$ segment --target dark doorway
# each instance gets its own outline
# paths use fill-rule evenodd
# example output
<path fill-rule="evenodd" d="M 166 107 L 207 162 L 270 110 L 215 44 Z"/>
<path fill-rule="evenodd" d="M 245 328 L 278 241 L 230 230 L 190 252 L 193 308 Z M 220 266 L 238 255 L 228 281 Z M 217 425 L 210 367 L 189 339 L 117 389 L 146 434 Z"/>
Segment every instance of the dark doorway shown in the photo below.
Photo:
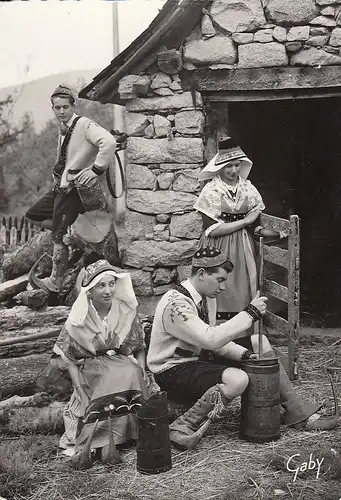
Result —
<path fill-rule="evenodd" d="M 341 326 L 341 318 L 341 279 L 340 261 L 341 253 L 341 99 L 337 98 L 286 101 L 228 103 L 228 129 L 254 163 L 250 178 L 262 194 L 266 205 L 266 212 L 278 216 L 287 217 L 294 212 L 301 217 L 301 300 L 303 312 L 324 320 L 333 319 L 333 326 Z"/>

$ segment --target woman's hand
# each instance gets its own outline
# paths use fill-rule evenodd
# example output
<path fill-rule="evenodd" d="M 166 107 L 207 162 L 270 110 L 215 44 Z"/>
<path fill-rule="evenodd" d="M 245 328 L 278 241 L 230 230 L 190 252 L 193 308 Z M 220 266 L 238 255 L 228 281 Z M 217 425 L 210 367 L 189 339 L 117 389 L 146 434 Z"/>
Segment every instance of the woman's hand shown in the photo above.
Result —
<path fill-rule="evenodd" d="M 243 220 L 245 226 L 247 226 L 251 225 L 256 221 L 260 214 L 260 210 L 257 209 L 249 213 Z"/>

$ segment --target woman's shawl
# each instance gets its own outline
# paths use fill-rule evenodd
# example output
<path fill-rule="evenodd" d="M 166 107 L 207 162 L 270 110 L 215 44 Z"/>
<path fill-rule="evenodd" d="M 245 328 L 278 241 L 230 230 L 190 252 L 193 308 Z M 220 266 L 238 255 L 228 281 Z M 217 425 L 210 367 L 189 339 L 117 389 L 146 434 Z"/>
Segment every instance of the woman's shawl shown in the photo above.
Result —
<path fill-rule="evenodd" d="M 228 190 L 228 186 L 218 175 L 204 186 L 194 206 L 196 210 L 204 214 L 217 222 L 223 222 L 221 218 L 222 208 L 222 199 L 229 208 L 230 213 L 238 213 L 245 202 L 247 207 L 246 212 L 249 213 L 255 210 L 264 210 L 265 206 L 261 196 L 257 189 L 252 184 L 249 180 L 239 177 L 235 200 L 233 200 Z"/>
<path fill-rule="evenodd" d="M 104 354 L 108 351 L 115 350 L 124 354 L 129 355 L 144 346 L 143 330 L 136 313 L 137 303 L 129 273 L 118 273 L 114 271 L 105 271 L 94 278 L 88 286 L 82 288 L 80 293 L 71 310 L 68 318 L 57 340 L 53 350 L 67 362 L 81 362 L 85 358 L 89 358 Z M 116 276 L 116 287 L 110 312 L 103 322 L 88 296 L 87 292 L 101 280 L 105 274 Z"/>

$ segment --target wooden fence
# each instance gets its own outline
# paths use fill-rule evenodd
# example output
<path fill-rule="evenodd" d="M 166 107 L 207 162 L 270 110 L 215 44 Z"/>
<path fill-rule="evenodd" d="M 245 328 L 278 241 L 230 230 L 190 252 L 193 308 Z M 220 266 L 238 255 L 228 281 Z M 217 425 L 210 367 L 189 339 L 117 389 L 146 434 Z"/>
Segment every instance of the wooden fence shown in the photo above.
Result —
<path fill-rule="evenodd" d="M 18 247 L 22 245 L 30 239 L 36 233 L 41 231 L 38 227 L 29 222 L 24 216 L 20 218 L 16 217 L 9 216 L 5 216 L 0 219 L 0 247 L 4 247 L 4 251 L 14 251 Z"/>

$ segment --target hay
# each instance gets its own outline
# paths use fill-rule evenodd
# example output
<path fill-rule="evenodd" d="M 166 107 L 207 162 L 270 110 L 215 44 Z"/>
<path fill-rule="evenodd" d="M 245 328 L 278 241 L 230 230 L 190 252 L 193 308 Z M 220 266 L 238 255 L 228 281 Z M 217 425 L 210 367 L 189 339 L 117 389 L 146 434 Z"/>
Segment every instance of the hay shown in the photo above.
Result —
<path fill-rule="evenodd" d="M 239 440 L 240 401 L 234 400 L 228 419 L 213 425 L 196 451 L 182 452 L 172 448 L 173 468 L 169 471 L 159 475 L 144 475 L 136 472 L 136 453 L 133 447 L 122 451 L 123 463 L 114 467 L 108 467 L 95 463 L 91 470 L 78 472 L 72 471 L 67 460 L 57 455 L 58 436 L 33 436 L 2 440 L 0 462 L 0 495 L 10 500 L 148 500 L 241 500 L 250 498 L 268 500 L 280 499 L 319 500 L 338 500 L 341 496 L 341 435 L 339 429 L 329 432 L 308 432 L 295 430 L 282 426 L 280 440 L 271 443 L 259 444 Z M 312 401 L 326 401 L 327 408 L 332 409 L 332 394 L 325 367 L 332 367 L 338 393 L 341 388 L 341 348 L 339 344 L 332 346 L 305 347 L 301 355 L 300 380 L 295 383 L 298 393 L 303 397 Z M 294 473 L 287 470 L 287 461 L 293 454 L 300 454 L 294 465 L 309 460 L 309 456 L 324 458 L 319 478 L 316 480 L 316 469 L 298 473 L 295 483 L 293 479 Z M 18 457 L 20 453 L 25 458 L 19 462 Z M 6 484 L 5 477 L 11 479 Z"/>

